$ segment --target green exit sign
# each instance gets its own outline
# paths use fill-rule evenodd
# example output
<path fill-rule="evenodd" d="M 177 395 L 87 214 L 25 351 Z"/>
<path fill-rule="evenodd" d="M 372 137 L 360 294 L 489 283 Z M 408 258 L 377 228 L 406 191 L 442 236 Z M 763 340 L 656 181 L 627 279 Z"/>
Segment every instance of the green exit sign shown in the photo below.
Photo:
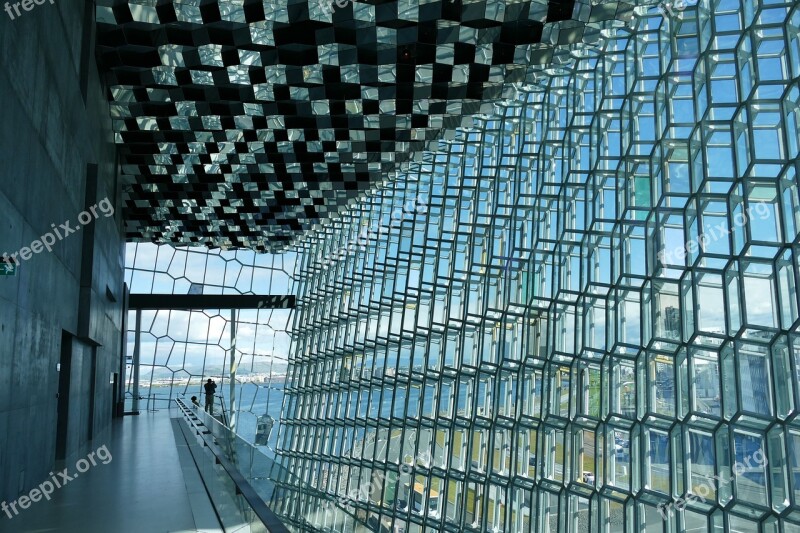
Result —
<path fill-rule="evenodd" d="M 0 276 L 15 276 L 16 274 L 17 265 L 12 261 L 6 262 L 0 259 Z"/>

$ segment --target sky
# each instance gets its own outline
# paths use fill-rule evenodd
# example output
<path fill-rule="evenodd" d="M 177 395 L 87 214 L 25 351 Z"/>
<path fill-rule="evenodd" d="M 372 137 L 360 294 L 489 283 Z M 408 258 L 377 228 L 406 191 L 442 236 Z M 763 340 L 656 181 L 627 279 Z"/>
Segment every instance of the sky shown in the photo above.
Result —
<path fill-rule="evenodd" d="M 126 279 L 131 293 L 187 294 L 193 284 L 205 294 L 245 294 L 278 295 L 293 294 L 296 254 L 292 252 L 280 254 L 259 254 L 249 250 L 226 251 L 209 250 L 204 247 L 178 247 L 145 243 L 127 243 L 126 248 Z M 167 365 L 172 371 L 185 368 L 192 373 L 202 373 L 204 365 L 227 365 L 226 352 L 231 345 L 230 310 L 214 310 L 189 311 L 142 311 L 141 364 Z M 247 368 L 252 361 L 286 363 L 290 348 L 291 310 L 240 310 L 237 315 L 237 352 L 242 368 Z M 132 356 L 134 348 L 134 333 L 129 330 L 127 354 Z M 135 312 L 130 312 L 129 329 L 135 328 Z"/>

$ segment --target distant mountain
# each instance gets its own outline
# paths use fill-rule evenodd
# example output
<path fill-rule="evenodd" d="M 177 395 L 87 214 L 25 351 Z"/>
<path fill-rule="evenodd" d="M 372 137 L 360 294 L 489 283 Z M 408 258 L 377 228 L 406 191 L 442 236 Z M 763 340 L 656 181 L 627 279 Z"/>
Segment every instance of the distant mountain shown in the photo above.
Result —
<path fill-rule="evenodd" d="M 284 362 L 255 362 L 253 363 L 240 366 L 237 370 L 237 375 L 262 374 L 286 374 L 288 370 L 288 364 Z M 201 375 L 199 366 L 187 369 L 194 376 L 200 377 L 205 376 L 214 376 L 227 375 L 229 372 L 229 367 L 223 367 L 220 365 L 210 365 L 205 368 L 205 372 Z M 153 368 L 152 379 L 168 379 L 173 377 L 173 375 L 177 378 L 188 377 L 188 373 L 180 371 L 174 372 L 168 368 L 160 367 Z M 146 366 L 140 369 L 140 381 L 150 380 L 151 375 Z"/>

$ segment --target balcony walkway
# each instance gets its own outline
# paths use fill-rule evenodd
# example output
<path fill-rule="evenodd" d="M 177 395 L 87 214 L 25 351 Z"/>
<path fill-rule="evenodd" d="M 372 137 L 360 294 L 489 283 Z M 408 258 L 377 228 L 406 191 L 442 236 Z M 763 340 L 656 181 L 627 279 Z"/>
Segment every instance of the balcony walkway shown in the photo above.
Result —
<path fill-rule="evenodd" d="M 114 422 L 111 439 L 106 446 L 113 459 L 105 465 L 101 461 L 53 493 L 51 501 L 42 500 L 34 503 L 10 520 L 4 514 L 0 522 L 0 532 L 29 533 L 57 532 L 62 533 L 216 533 L 222 530 L 185 441 L 175 423 L 182 423 L 176 408 L 154 412 L 142 411 L 140 416 L 128 416 Z M 75 465 L 69 465 L 69 475 L 76 473 Z M 102 447 L 104 443 L 95 443 L 93 450 Z"/>

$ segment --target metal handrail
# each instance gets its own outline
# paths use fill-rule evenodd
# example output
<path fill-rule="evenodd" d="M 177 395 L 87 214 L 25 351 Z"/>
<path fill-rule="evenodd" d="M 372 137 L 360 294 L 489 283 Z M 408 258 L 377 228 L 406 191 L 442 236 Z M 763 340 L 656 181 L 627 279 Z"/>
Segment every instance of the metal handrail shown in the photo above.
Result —
<path fill-rule="evenodd" d="M 192 411 L 181 399 L 177 397 L 176 402 L 190 425 L 202 440 L 205 446 L 209 448 L 214 456 L 217 463 L 221 465 L 234 484 L 237 492 L 243 497 L 258 518 L 271 533 L 291 533 L 278 516 L 270 509 L 236 467 L 227 458 L 215 441 L 212 434 Z"/>
<path fill-rule="evenodd" d="M 363 508 L 350 509 L 340 504 L 337 496 L 326 492 L 300 479 L 297 475 L 290 472 L 285 466 L 275 463 L 274 460 L 265 455 L 263 458 L 272 462 L 271 470 L 277 467 L 278 475 L 271 477 L 275 487 L 289 488 L 319 499 L 324 504 L 330 505 L 367 529 L 370 525 L 359 513 Z M 221 439 L 220 447 L 231 446 L 231 441 L 228 437 L 240 439 L 230 428 L 222 424 L 220 420 L 201 410 L 197 412 L 191 412 L 189 416 L 198 420 L 198 425 L 203 426 L 205 433 L 210 433 L 211 438 Z M 317 531 L 304 522 L 301 517 L 286 517 L 287 522 L 300 527 L 302 531 Z M 232 448 L 230 450 L 232 461 L 236 463 L 235 452 Z M 256 447 L 242 439 L 243 442 L 254 448 Z M 226 436 L 218 434 L 221 430 Z M 202 416 L 209 417 L 204 420 Z"/>
<path fill-rule="evenodd" d="M 221 394 L 219 395 L 214 394 L 216 395 L 213 396 L 220 399 L 221 410 L 222 416 L 222 422 L 226 427 L 230 427 L 228 420 L 227 411 L 226 413 L 225 406 L 224 398 Z"/>

